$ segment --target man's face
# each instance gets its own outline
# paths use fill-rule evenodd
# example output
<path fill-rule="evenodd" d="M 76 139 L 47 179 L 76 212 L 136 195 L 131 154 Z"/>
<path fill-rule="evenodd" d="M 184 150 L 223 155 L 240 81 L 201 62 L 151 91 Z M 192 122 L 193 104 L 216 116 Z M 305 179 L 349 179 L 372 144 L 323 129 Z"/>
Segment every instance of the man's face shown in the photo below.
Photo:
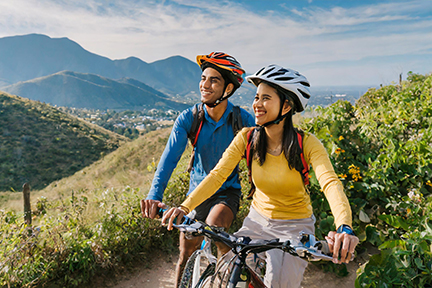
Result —
<path fill-rule="evenodd" d="M 205 104 L 208 103 L 210 104 L 213 103 L 217 100 L 223 95 L 224 89 L 224 80 L 222 76 L 216 69 L 209 67 L 202 72 L 200 84 L 199 84 L 201 96 L 201 102 Z"/>

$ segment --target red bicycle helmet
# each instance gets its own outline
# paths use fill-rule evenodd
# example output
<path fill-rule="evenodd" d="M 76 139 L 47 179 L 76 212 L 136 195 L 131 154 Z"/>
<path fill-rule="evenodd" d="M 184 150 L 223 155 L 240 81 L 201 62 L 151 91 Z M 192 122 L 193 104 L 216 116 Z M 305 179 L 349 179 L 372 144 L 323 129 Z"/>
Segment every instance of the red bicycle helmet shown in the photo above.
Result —
<path fill-rule="evenodd" d="M 209 63 L 214 65 L 229 72 L 230 73 L 226 73 L 226 74 L 235 86 L 235 89 L 239 88 L 243 82 L 243 77 L 245 73 L 240 64 L 234 57 L 227 54 L 223 52 L 213 52 L 208 55 L 197 55 L 197 62 L 201 69 L 206 68 L 204 64 Z"/>

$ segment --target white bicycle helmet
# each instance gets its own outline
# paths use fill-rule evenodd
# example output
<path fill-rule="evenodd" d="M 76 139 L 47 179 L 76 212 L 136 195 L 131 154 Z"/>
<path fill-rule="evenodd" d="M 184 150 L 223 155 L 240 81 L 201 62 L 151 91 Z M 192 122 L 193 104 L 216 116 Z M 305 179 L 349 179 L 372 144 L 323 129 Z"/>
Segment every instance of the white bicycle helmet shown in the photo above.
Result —
<path fill-rule="evenodd" d="M 297 99 L 293 99 L 296 107 L 295 112 L 302 112 L 306 107 L 309 99 L 311 95 L 310 92 L 310 85 L 306 77 L 302 75 L 298 72 L 294 70 L 285 68 L 277 65 L 272 64 L 264 67 L 259 70 L 254 74 L 246 77 L 246 80 L 256 86 L 258 86 L 262 79 L 263 80 L 272 83 L 282 88 L 295 94 L 296 98 Z"/>

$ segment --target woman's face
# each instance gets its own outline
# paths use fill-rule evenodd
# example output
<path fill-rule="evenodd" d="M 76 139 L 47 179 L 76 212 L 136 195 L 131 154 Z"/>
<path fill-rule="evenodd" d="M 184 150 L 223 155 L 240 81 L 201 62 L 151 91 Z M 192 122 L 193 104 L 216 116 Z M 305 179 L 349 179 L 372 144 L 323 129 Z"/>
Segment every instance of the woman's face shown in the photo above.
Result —
<path fill-rule="evenodd" d="M 257 90 L 252 107 L 253 107 L 254 112 L 256 119 L 256 124 L 261 125 L 274 120 L 278 117 L 281 108 L 280 103 L 280 99 L 275 88 L 272 87 L 267 84 L 262 82 L 258 85 Z"/>

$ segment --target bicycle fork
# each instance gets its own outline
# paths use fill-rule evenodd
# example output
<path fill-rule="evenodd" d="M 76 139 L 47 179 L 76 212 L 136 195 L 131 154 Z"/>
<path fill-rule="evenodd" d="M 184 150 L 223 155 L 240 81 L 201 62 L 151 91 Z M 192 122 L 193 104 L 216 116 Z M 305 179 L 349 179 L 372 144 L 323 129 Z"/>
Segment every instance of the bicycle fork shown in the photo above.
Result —
<path fill-rule="evenodd" d="M 246 255 L 241 254 L 235 259 L 233 270 L 230 277 L 229 282 L 227 287 L 230 288 L 267 288 L 262 281 L 245 263 Z M 247 274 L 242 274 L 243 271 Z"/>
<path fill-rule="evenodd" d="M 233 271 L 229 280 L 228 287 L 229 288 L 236 288 L 236 286 L 240 279 L 240 277 L 242 270 L 243 267 L 241 267 L 242 259 L 240 258 L 245 256 L 241 255 L 240 256 L 236 258 L 234 264 Z"/>

